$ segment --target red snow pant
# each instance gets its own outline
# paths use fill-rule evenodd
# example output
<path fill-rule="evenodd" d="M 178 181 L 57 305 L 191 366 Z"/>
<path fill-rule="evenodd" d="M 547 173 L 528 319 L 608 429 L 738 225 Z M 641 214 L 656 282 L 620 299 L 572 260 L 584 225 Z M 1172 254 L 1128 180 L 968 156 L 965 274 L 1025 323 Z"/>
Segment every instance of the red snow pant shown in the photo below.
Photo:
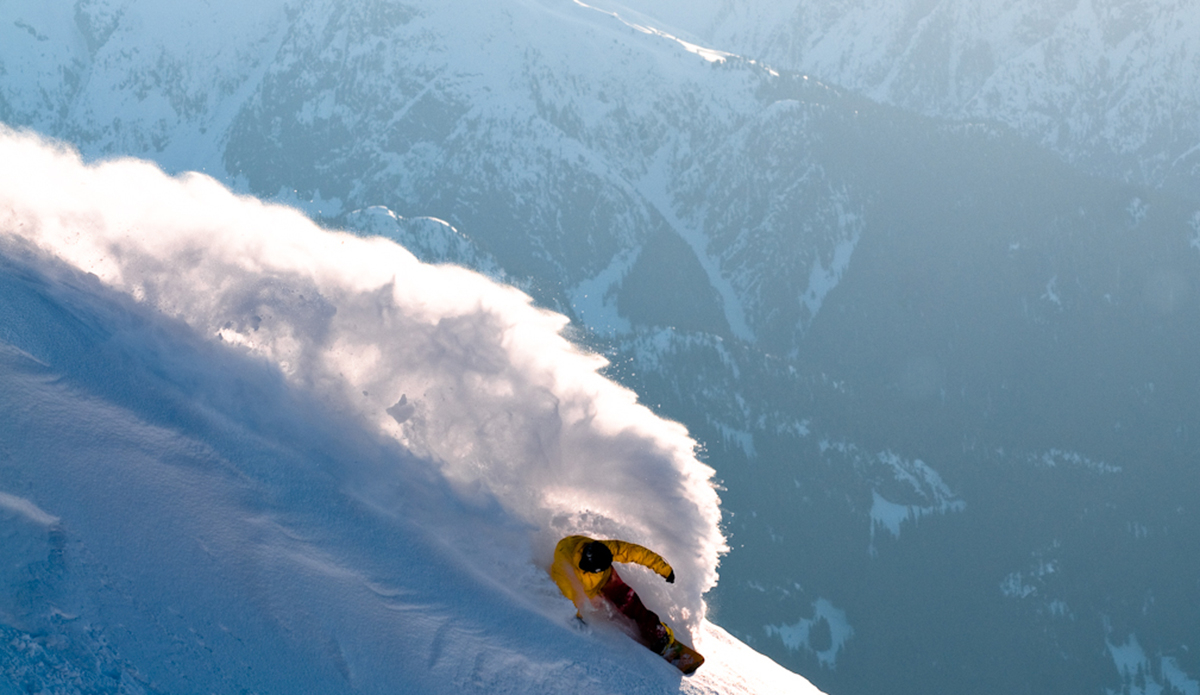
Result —
<path fill-rule="evenodd" d="M 637 637 L 641 643 L 657 653 L 661 653 L 671 643 L 671 637 L 666 627 L 657 615 L 646 607 L 633 589 L 620 578 L 614 568 L 609 579 L 601 589 L 601 594 L 616 607 L 619 612 L 630 619 L 636 624 L 638 632 Z"/>

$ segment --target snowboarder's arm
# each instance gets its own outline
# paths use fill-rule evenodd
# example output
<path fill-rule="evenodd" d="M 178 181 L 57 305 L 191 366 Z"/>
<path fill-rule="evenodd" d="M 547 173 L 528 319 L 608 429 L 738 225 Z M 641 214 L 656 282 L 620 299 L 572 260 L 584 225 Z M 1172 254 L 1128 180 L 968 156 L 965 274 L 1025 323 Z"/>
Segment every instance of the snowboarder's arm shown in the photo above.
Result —
<path fill-rule="evenodd" d="M 642 546 L 628 542 L 615 540 L 603 541 L 613 553 L 613 562 L 640 564 L 649 568 L 669 581 L 674 577 L 673 569 L 663 558 L 656 553 Z"/>

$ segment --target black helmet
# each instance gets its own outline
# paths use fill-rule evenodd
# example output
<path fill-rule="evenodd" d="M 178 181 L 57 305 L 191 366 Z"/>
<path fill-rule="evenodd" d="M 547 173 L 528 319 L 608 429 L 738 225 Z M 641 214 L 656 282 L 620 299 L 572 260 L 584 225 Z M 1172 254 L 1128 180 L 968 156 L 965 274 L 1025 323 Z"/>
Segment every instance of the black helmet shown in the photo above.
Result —
<path fill-rule="evenodd" d="M 612 554 L 608 547 L 603 543 L 598 541 L 592 541 L 583 546 L 582 553 L 579 562 L 579 568 L 585 572 L 594 573 L 599 573 L 604 571 L 611 567 L 612 561 Z"/>

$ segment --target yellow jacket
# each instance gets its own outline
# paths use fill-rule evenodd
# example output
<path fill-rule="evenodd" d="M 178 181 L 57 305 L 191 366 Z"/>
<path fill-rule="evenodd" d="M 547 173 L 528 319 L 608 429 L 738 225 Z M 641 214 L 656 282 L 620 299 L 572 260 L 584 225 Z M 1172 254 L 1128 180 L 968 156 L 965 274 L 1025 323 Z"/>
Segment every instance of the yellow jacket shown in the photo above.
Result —
<path fill-rule="evenodd" d="M 600 573 L 583 572 L 578 568 L 584 545 L 595 540 L 585 536 L 576 535 L 564 538 L 557 544 L 550 572 L 552 578 L 565 596 L 571 599 L 578 608 L 582 609 L 584 600 L 594 599 L 612 575 L 611 567 Z M 633 543 L 617 540 L 600 540 L 612 553 L 614 562 L 642 564 L 665 578 L 673 573 L 671 566 L 660 556 L 649 549 Z"/>

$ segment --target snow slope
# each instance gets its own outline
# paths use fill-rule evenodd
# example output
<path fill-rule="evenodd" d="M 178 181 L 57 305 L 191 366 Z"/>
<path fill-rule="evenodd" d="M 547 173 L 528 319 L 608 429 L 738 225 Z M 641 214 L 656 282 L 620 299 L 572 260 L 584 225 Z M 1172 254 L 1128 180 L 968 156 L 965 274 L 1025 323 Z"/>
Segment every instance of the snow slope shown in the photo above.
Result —
<path fill-rule="evenodd" d="M 423 265 L 394 243 L 321 230 L 295 211 L 233 195 L 204 175 L 166 176 L 149 164 L 129 160 L 84 166 L 74 151 L 5 129 L 0 134 L 0 533 L 6 561 L 0 568 L 0 692 L 251 692 L 728 693 L 817 692 L 809 683 L 742 645 L 706 620 L 703 593 L 714 585 L 723 542 L 716 492 L 683 427 L 654 417 L 630 392 L 596 375 L 599 361 L 560 337 L 564 318 L 532 307 L 527 296 L 457 267 Z M 570 531 L 622 537 L 656 548 L 674 564 L 680 580 L 671 587 L 631 569 L 628 579 L 711 659 L 696 676 L 688 679 L 620 634 L 573 628 L 573 611 L 542 571 L 557 537 Z"/>

